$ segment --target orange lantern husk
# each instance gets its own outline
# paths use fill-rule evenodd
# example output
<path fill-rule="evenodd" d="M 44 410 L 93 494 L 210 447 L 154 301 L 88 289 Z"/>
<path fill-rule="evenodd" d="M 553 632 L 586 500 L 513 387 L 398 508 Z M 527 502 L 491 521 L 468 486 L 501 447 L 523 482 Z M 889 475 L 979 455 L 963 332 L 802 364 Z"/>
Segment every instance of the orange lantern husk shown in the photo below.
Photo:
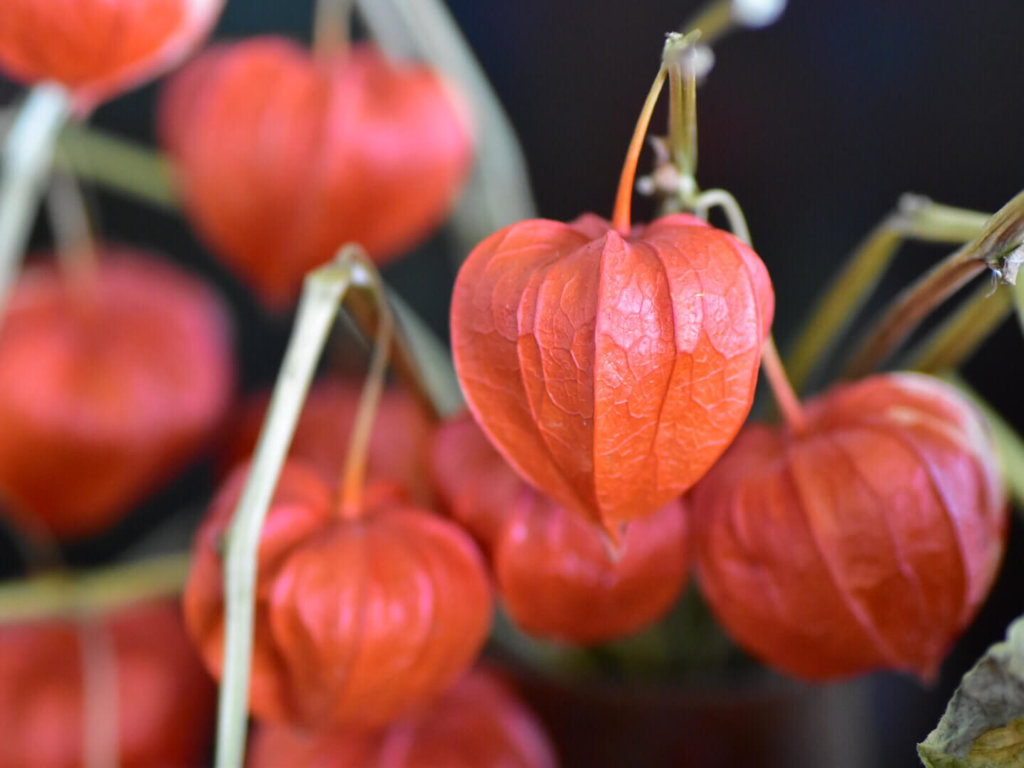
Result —
<path fill-rule="evenodd" d="M 337 728 L 318 732 L 310 732 L 286 726 L 262 725 L 254 740 L 250 768 L 275 768 L 282 765 L 313 766 L 320 768 L 446 768 L 461 766 L 468 768 L 555 768 L 557 760 L 548 738 L 532 713 L 491 673 L 473 670 L 428 705 L 380 731 Z"/>
<path fill-rule="evenodd" d="M 520 628 L 533 635 L 575 644 L 594 644 L 630 635 L 656 622 L 672 607 L 686 584 L 689 566 L 685 512 L 682 502 L 676 499 L 648 517 L 628 524 L 618 548 L 612 549 L 601 528 L 534 490 L 519 477 L 489 443 L 473 419 L 465 415 L 441 426 L 435 435 L 430 456 L 435 481 L 451 515 L 472 531 L 490 555 L 498 589 L 506 610 Z"/>
<path fill-rule="evenodd" d="M 648 225 L 631 225 L 631 203 L 636 167 L 654 108 L 669 69 L 663 61 L 639 116 L 624 162 L 611 222 L 589 213 L 568 224 L 542 219 L 524 221 L 495 232 L 477 246 L 462 265 L 454 287 L 450 318 L 454 364 L 471 413 L 504 457 L 528 482 L 563 506 L 602 525 L 613 543 L 619 541 L 622 524 L 649 516 L 694 484 L 723 452 L 739 430 L 752 404 L 762 343 L 768 335 L 774 311 L 774 295 L 767 271 L 758 256 L 742 241 L 687 213 L 665 216 Z"/>
<path fill-rule="evenodd" d="M 231 323 L 217 296 L 205 284 L 168 263 L 124 248 L 108 248 L 99 254 L 95 273 L 79 279 L 50 264 L 29 267 L 17 282 L 6 309 L 0 335 L 0 497 L 12 516 L 33 524 L 41 523 L 57 538 L 76 538 L 104 530 L 176 473 L 202 448 L 225 414 L 235 384 Z"/>
<path fill-rule="evenodd" d="M 4 0 L 0 23 L 0 70 L 23 82 L 57 81 L 72 93 L 77 109 L 84 114 L 102 101 L 152 78 L 175 65 L 209 33 L 225 2 L 221 0 Z"/>
<path fill-rule="evenodd" d="M 527 486 L 496 451 L 471 416 L 465 413 L 443 423 L 436 428 L 428 444 L 427 463 L 431 482 L 445 512 L 472 535 L 485 553 L 491 556 L 494 548 L 511 513 L 511 506 Z"/>
<path fill-rule="evenodd" d="M 284 38 L 265 37 L 211 49 L 185 68 L 171 83 L 162 98 L 159 112 L 162 139 L 172 158 L 187 211 L 212 248 L 245 280 L 270 307 L 285 308 L 297 298 L 304 273 L 328 260 L 341 242 L 359 242 L 379 265 L 394 259 L 429 235 L 449 213 L 473 157 L 469 114 L 447 85 L 426 66 L 390 63 L 375 47 L 364 43 L 333 55 L 316 57 Z"/>
<path fill-rule="evenodd" d="M 761 346 L 773 316 L 773 294 L 767 273 L 756 253 L 731 235 L 687 214 L 670 215 L 624 232 L 590 214 L 568 224 L 544 220 L 521 221 L 488 237 L 469 255 L 456 280 L 451 309 L 453 354 L 460 381 L 474 417 L 503 456 L 530 483 L 562 505 L 605 526 L 614 539 L 621 524 L 651 515 L 695 483 L 724 451 L 745 420 L 753 399 Z"/>
<path fill-rule="evenodd" d="M 687 581 L 689 566 L 684 507 L 680 501 L 670 502 L 652 515 L 628 524 L 616 551 L 611 549 L 601 528 L 526 487 L 514 506 L 494 550 L 494 572 L 503 604 L 520 629 L 532 635 L 585 646 L 617 639 L 639 632 L 660 620 L 678 600 Z"/>
<path fill-rule="evenodd" d="M 205 758 L 213 732 L 215 690 L 186 636 L 179 606 L 166 602 L 153 602 L 127 608 L 96 620 L 112 646 L 114 663 L 109 672 L 116 691 L 117 709 L 99 716 L 117 718 L 110 732 L 116 734 L 117 746 L 112 751 L 122 768 L 151 768 L 158 765 L 200 765 Z M 84 764 L 86 690 L 83 671 L 81 630 L 73 621 L 49 620 L 44 622 L 0 627 L 0 731 L 4 745 L 0 752 L 0 768 L 75 768 Z"/>
<path fill-rule="evenodd" d="M 836 387 L 807 403 L 798 429 L 750 425 L 691 495 L 699 583 L 714 612 L 735 640 L 769 664 L 796 676 L 821 680 L 848 676 L 879 669 L 903 670 L 931 680 L 952 643 L 976 613 L 993 582 L 1004 551 L 1007 521 L 1006 498 L 991 438 L 980 415 L 954 388 L 921 374 L 887 374 Z"/>
<path fill-rule="evenodd" d="M 491 591 L 480 554 L 468 536 L 450 523 L 369 486 L 364 495 L 365 507 L 357 518 L 341 515 L 330 486 L 317 472 L 293 460 L 285 464 L 261 534 L 250 706 L 255 715 L 266 720 L 316 727 L 345 724 L 364 727 L 382 725 L 443 690 L 474 661 L 490 629 Z M 196 538 L 194 565 L 185 590 L 185 619 L 208 667 L 218 675 L 222 661 L 224 634 L 223 564 L 220 553 L 227 526 L 240 497 L 248 469 L 243 466 L 224 484 Z"/>

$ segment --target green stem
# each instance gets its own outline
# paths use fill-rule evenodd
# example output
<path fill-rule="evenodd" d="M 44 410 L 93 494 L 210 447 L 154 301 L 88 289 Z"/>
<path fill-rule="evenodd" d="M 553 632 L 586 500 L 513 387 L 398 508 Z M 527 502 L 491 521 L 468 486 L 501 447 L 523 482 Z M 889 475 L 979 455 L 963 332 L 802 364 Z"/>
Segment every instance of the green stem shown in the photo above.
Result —
<path fill-rule="evenodd" d="M 465 38 L 442 0 L 357 0 L 357 6 L 375 39 L 393 55 L 409 55 L 411 45 L 432 65 L 446 76 L 469 99 L 476 122 L 477 157 L 470 180 L 453 216 L 453 225 L 462 258 L 483 238 L 508 224 L 536 217 L 536 206 L 532 197 L 526 163 L 520 145 L 509 120 Z"/>
<path fill-rule="evenodd" d="M 147 599 L 179 594 L 187 576 L 189 565 L 189 553 L 176 553 L 90 571 L 78 572 L 61 570 L 0 585 L 0 625 L 57 618 L 71 618 L 103 613 Z"/>
<path fill-rule="evenodd" d="M 719 207 L 725 215 L 731 232 L 739 239 L 749 246 L 752 243 L 746 219 L 741 207 L 732 194 L 723 189 L 711 189 L 703 192 L 695 199 L 693 208 L 695 215 L 706 220 L 712 208 Z"/>
<path fill-rule="evenodd" d="M 56 168 L 51 175 L 46 202 L 59 257 L 64 261 L 66 256 L 94 252 L 94 228 L 84 193 L 74 176 Z"/>
<path fill-rule="evenodd" d="M 917 327 L 921 320 L 946 299 L 986 268 L 1002 270 L 1007 255 L 1017 252 L 1024 240 L 1024 191 L 1005 205 L 987 221 L 983 231 L 977 238 L 949 256 L 897 297 L 890 309 L 869 333 L 847 364 L 844 376 L 855 378 L 867 374 L 885 361 Z"/>
<path fill-rule="evenodd" d="M 344 54 L 350 44 L 350 22 L 354 0 L 316 0 L 313 25 L 313 48 L 318 57 L 331 58 Z"/>
<path fill-rule="evenodd" d="M 683 180 L 687 178 L 694 187 L 697 167 L 696 70 L 696 42 L 700 35 L 699 30 L 684 36 L 672 32 L 669 36 L 679 38 L 679 44 L 664 47 L 662 61 L 668 75 L 669 113 L 669 129 L 668 144 L 671 156 Z"/>
<path fill-rule="evenodd" d="M 84 192 L 75 176 L 56 168 L 50 178 L 50 185 L 47 196 L 47 205 L 56 242 L 57 255 L 64 275 L 77 289 L 88 290 L 95 285 L 95 280 L 98 269 L 98 255 L 95 245 L 93 220 Z M 57 156 L 62 155 L 62 149 L 58 145 Z"/>
<path fill-rule="evenodd" d="M 786 8 L 786 0 L 713 0 L 704 7 L 682 27 L 680 31 L 700 30 L 705 45 L 709 46 L 733 30 L 740 28 L 759 28 L 767 26 L 775 22 Z"/>
<path fill-rule="evenodd" d="M 934 242 L 961 244 L 979 236 L 989 218 L 987 214 L 937 204 L 922 196 L 904 194 L 896 207 L 867 237 L 855 250 L 829 288 L 812 309 L 786 361 L 791 380 L 797 391 L 802 391 L 818 365 L 829 356 L 836 343 L 873 291 L 903 240 L 909 238 Z"/>
<path fill-rule="evenodd" d="M 937 373 L 948 370 L 955 370 L 967 360 L 973 353 L 1006 319 L 1013 309 L 1011 291 L 1005 289 L 995 290 L 987 285 L 982 285 L 965 301 L 961 307 L 925 338 L 922 342 L 908 357 L 904 367 L 929 373 Z"/>
<path fill-rule="evenodd" d="M 0 313 L 5 304 L 26 247 L 41 194 L 50 171 L 53 153 L 59 130 L 72 111 L 69 93 L 55 84 L 44 83 L 33 88 L 8 131 L 3 149 L 0 183 Z"/>
<path fill-rule="evenodd" d="M 465 404 L 450 352 L 424 322 L 401 297 L 385 286 L 389 303 L 396 315 L 396 342 L 399 354 L 393 355 L 395 368 L 401 374 L 403 368 L 409 368 L 406 378 L 414 381 L 414 390 L 427 400 L 440 418 L 445 419 L 464 409 Z"/>
<path fill-rule="evenodd" d="M 678 29 L 682 32 L 699 31 L 705 44 L 710 45 L 724 36 L 736 27 L 733 17 L 731 0 L 713 0 L 702 8 Z"/>
<path fill-rule="evenodd" d="M 915 330 L 923 319 L 952 295 L 986 269 L 985 259 L 979 257 L 968 247 L 955 251 L 897 297 L 889 310 L 867 335 L 846 364 L 843 373 L 843 378 L 859 378 L 873 371 L 883 364 Z"/>
<path fill-rule="evenodd" d="M 377 318 L 377 327 L 373 353 L 362 390 L 351 432 L 340 488 L 342 518 L 352 520 L 359 519 L 363 513 L 363 502 L 368 451 L 373 426 L 384 386 L 395 321 L 383 290 L 383 284 L 373 267 L 367 262 L 368 272 L 371 276 L 371 287 Z"/>
<path fill-rule="evenodd" d="M 59 144 L 61 150 L 55 158 L 55 165 L 79 177 L 143 200 L 157 207 L 173 210 L 178 209 L 178 197 L 175 191 L 169 162 L 160 154 L 148 148 L 92 128 L 71 124 L 60 133 Z"/>
<path fill-rule="evenodd" d="M 389 304 L 396 316 L 396 321 L 390 354 L 393 368 L 398 376 L 426 409 L 431 420 L 437 421 L 458 412 L 464 405 L 458 381 L 449 352 L 426 325 L 398 295 L 384 285 L 383 289 Z M 346 303 L 349 314 L 366 338 L 373 338 L 378 332 L 377 325 L 378 313 L 375 301 L 354 293 Z"/>
<path fill-rule="evenodd" d="M 299 305 L 295 325 L 271 399 L 269 409 L 256 448 L 248 479 L 237 507 L 229 533 L 224 567 L 226 630 L 217 723 L 216 768 L 241 768 L 244 759 L 253 638 L 258 547 L 263 523 L 318 361 L 345 294 L 353 284 L 369 285 L 370 277 L 363 264 L 352 258 L 358 247 L 346 245 L 331 262 L 307 275 Z"/>

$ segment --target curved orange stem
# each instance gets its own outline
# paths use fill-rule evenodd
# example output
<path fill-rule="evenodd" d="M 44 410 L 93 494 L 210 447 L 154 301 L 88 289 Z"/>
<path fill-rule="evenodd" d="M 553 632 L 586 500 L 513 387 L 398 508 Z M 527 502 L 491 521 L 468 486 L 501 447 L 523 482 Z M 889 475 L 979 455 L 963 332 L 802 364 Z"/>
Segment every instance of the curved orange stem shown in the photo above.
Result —
<path fill-rule="evenodd" d="M 641 110 L 627 153 L 619 183 L 612 220 L 613 227 L 622 234 L 628 234 L 631 226 L 631 202 L 637 165 L 652 114 L 667 76 L 667 71 L 664 64 L 659 70 Z"/>
<path fill-rule="evenodd" d="M 361 395 L 349 442 L 349 446 L 341 480 L 341 498 L 340 513 L 342 518 L 350 520 L 358 519 L 362 514 L 367 458 L 373 424 L 383 389 L 394 329 L 394 317 L 383 294 L 382 286 L 375 282 L 374 291 L 378 309 L 378 321 L 373 353 Z"/>
<path fill-rule="evenodd" d="M 806 418 L 801 404 L 788 378 L 772 336 L 770 334 L 763 344 L 761 365 L 763 372 L 767 378 L 774 397 L 785 422 L 792 432 L 798 433 L 804 430 L 806 426 Z"/>

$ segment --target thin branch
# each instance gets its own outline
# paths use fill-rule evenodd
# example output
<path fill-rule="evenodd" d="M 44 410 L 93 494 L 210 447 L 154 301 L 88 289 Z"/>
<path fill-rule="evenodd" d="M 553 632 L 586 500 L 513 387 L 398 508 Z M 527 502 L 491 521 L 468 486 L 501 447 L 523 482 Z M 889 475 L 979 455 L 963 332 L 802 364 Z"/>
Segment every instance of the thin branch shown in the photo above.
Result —
<path fill-rule="evenodd" d="M 190 557 L 188 553 L 176 553 L 89 571 L 57 571 L 0 585 L 0 625 L 56 618 L 71 618 L 103 613 L 150 598 L 170 596 L 180 593 L 188 572 Z"/>
<path fill-rule="evenodd" d="M 1015 197 L 989 219 L 980 236 L 946 258 L 897 297 L 890 309 L 869 333 L 847 364 L 844 376 L 854 378 L 865 375 L 883 363 L 909 336 L 923 319 L 947 298 L 987 268 L 995 270 L 1008 279 L 1004 269 L 1007 256 L 1019 252 L 1024 241 L 1024 191 Z"/>
<path fill-rule="evenodd" d="M 978 236 L 989 219 L 990 215 L 937 204 L 923 196 L 907 194 L 901 197 L 896 208 L 878 224 L 852 254 L 829 288 L 816 303 L 806 319 L 786 361 L 791 380 L 797 391 L 802 391 L 816 368 L 826 359 L 875 288 L 902 242 L 907 238 L 941 243 L 962 244 Z"/>
<path fill-rule="evenodd" d="M 932 373 L 958 369 L 976 350 L 1006 319 L 1011 313 L 1013 308 L 1011 292 L 1005 288 L 995 290 L 986 284 L 978 287 L 961 307 L 925 338 L 910 354 L 902 367 Z"/>

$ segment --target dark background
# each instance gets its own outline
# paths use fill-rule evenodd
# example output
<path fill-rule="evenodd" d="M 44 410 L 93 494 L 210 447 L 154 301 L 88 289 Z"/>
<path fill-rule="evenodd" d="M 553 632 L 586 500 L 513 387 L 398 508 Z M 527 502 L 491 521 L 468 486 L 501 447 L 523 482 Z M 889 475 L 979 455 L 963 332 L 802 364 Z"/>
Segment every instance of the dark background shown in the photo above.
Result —
<path fill-rule="evenodd" d="M 940 202 L 993 211 L 1024 187 L 1024 101 L 1022 97 L 1024 6 L 1019 0 L 960 2 L 953 0 L 794 0 L 780 23 L 764 31 L 736 33 L 716 46 L 716 64 L 699 95 L 700 181 L 731 190 L 745 208 L 755 245 L 772 273 L 778 300 L 775 334 L 784 348 L 813 299 L 853 246 L 908 190 L 926 194 Z M 587 210 L 609 216 L 622 161 L 637 113 L 657 68 L 663 34 L 688 20 L 700 3 L 662 0 L 591 0 L 587 2 L 450 0 L 450 5 L 477 51 L 522 140 L 542 216 L 569 219 Z M 912 747 L 933 727 L 960 675 L 1023 607 L 1019 564 L 1024 546 L 1016 523 L 1007 568 L 991 600 L 930 689 L 893 674 L 871 678 L 866 723 L 853 718 L 846 738 L 870 743 L 870 765 L 882 768 L 918 765 Z M 182 221 L 113 194 L 97 193 L 105 231 L 111 238 L 156 246 L 208 273 L 231 297 L 238 312 L 246 387 L 271 381 L 289 329 L 286 319 L 267 319 L 201 247 Z M 442 234 L 402 263 L 386 269 L 386 276 L 440 333 L 446 333 L 446 308 L 453 275 Z M 1024 426 L 1020 332 L 1011 321 L 968 364 L 967 377 L 1018 426 Z M 221 38 L 274 32 L 307 40 L 311 12 L 304 2 L 230 2 L 215 34 Z M 152 109 L 158 87 L 150 86 L 102 107 L 93 118 L 100 127 L 152 143 Z M 941 248 L 911 247 L 902 252 L 874 307 L 945 252 Z M 86 560 L 109 555 L 149 524 L 136 522 L 79 555 Z M 170 510 L 187 498 L 172 495 L 162 506 Z"/>

